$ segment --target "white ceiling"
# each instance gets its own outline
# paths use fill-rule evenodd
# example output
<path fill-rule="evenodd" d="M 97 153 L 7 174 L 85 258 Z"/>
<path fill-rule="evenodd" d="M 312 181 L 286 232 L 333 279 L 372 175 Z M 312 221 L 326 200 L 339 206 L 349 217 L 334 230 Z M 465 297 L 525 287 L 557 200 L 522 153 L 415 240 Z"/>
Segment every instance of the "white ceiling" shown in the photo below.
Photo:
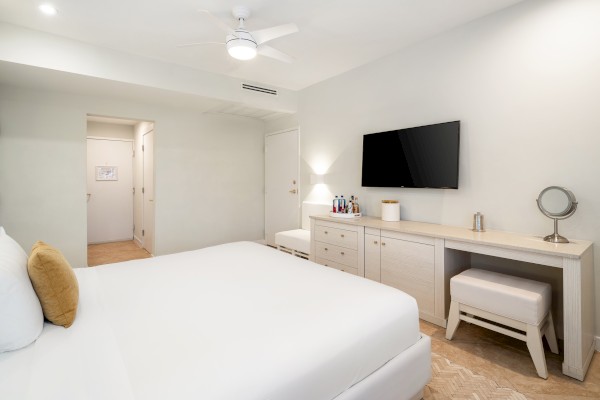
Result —
<path fill-rule="evenodd" d="M 293 90 L 299 90 L 395 52 L 409 45 L 519 2 L 523 0 L 237 0 L 47 0 L 58 8 L 59 12 L 54 18 L 43 15 L 36 9 L 41 0 L 0 0 L 0 21 L 58 35 L 96 45 L 228 76 Z M 207 45 L 190 48 L 177 48 L 177 44 L 190 42 L 223 41 L 224 35 L 207 16 L 195 10 L 206 9 L 232 26 L 236 25 L 230 9 L 239 3 L 248 6 L 252 13 L 245 26 L 251 31 L 291 22 L 298 24 L 301 32 L 271 41 L 270 45 L 293 56 L 296 60 L 292 65 L 261 57 L 248 61 L 237 61 L 228 56 L 223 45 Z"/>

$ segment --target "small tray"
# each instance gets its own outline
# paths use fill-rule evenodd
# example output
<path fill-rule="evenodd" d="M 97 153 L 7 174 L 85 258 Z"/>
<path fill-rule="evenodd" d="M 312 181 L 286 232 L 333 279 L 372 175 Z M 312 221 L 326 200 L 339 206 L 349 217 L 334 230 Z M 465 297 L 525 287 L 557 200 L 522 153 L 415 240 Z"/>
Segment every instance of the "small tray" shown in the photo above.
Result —
<path fill-rule="evenodd" d="M 329 213 L 330 218 L 331 217 L 336 218 L 349 219 L 361 217 L 363 215 L 360 213 L 335 213 L 331 211 Z"/>

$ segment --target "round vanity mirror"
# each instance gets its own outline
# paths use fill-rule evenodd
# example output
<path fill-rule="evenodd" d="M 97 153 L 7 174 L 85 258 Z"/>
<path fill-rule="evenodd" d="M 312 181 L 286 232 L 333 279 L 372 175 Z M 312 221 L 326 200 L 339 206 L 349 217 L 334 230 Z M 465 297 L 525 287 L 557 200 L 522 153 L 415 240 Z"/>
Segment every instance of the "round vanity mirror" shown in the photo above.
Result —
<path fill-rule="evenodd" d="M 554 219 L 554 233 L 545 237 L 544 240 L 555 243 L 569 243 L 568 239 L 558 234 L 558 220 L 570 217 L 576 210 L 578 204 L 574 195 L 571 191 L 565 188 L 556 186 L 551 186 L 544 189 L 539 195 L 537 201 L 538 206 L 541 212 L 550 218 Z"/>

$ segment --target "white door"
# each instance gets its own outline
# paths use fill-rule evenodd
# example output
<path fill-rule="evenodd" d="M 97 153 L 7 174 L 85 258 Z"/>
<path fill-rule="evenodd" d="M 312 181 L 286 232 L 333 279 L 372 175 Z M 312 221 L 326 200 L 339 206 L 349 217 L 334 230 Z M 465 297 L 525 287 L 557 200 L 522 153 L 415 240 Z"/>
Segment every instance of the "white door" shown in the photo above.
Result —
<path fill-rule="evenodd" d="M 88 200 L 87 204 L 88 236 L 88 243 L 102 243 L 129 240 L 133 239 L 133 141 L 98 139 L 87 139 L 87 186 Z"/>
<path fill-rule="evenodd" d="M 299 228 L 299 194 L 298 190 L 299 160 L 299 136 L 298 129 L 286 132 L 269 135 L 265 137 L 265 238 L 268 245 L 275 246 L 275 233 L 282 231 Z"/>
<path fill-rule="evenodd" d="M 143 246 L 150 254 L 154 255 L 154 213 L 155 209 L 154 204 L 154 173 L 153 162 L 154 132 L 150 131 L 143 135 L 143 222 Z"/>

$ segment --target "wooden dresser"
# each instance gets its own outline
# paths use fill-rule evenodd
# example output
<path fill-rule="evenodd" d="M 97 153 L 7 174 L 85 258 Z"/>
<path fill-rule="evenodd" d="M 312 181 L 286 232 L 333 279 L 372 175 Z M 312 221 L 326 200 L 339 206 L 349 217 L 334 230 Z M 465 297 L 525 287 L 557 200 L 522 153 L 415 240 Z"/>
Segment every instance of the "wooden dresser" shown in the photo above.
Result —
<path fill-rule="evenodd" d="M 311 238 L 313 238 L 311 245 L 311 254 L 315 255 L 314 259 L 317 263 L 341 270 L 355 275 L 364 276 L 364 239 L 363 237 L 364 227 L 356 226 L 329 221 L 319 221 L 311 232 Z"/>
<path fill-rule="evenodd" d="M 556 244 L 544 242 L 541 237 L 496 231 L 474 232 L 467 228 L 408 221 L 386 222 L 378 218 L 364 217 L 353 219 L 339 219 L 326 216 L 311 216 L 311 242 L 310 259 L 318 263 L 395 287 L 413 296 L 418 302 L 420 318 L 441 326 L 446 326 L 450 301 L 449 282 L 451 277 L 470 267 L 471 254 L 475 253 L 533 264 L 562 269 L 565 355 L 562 373 L 583 381 L 594 351 L 594 315 L 593 242 L 573 239 L 569 244 Z"/>

